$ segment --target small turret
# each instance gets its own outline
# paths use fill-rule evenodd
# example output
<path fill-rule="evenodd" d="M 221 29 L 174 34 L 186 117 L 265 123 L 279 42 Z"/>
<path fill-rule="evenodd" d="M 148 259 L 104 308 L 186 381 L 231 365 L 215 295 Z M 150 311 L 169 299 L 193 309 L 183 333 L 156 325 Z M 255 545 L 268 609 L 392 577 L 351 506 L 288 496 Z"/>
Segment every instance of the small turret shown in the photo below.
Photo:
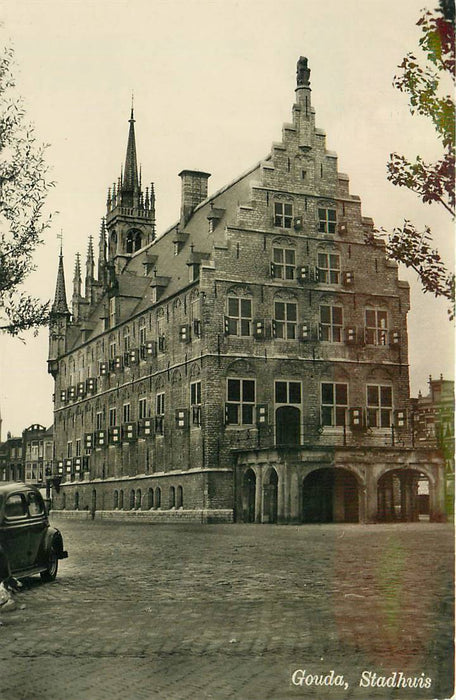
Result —
<path fill-rule="evenodd" d="M 94 261 L 93 240 L 92 236 L 89 236 L 88 247 L 86 262 L 85 294 L 86 299 L 90 304 L 92 300 L 92 292 L 94 280 L 94 267 L 95 263 Z"/>

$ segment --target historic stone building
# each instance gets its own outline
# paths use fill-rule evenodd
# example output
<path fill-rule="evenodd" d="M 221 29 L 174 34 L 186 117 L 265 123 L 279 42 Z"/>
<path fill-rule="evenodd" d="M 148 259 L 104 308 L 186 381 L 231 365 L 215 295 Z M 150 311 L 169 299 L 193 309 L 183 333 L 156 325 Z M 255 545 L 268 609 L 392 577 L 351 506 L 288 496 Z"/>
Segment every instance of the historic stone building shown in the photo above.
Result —
<path fill-rule="evenodd" d="M 443 461 L 436 450 L 414 448 L 409 427 L 409 388 L 407 339 L 408 285 L 398 279 L 397 265 L 387 260 L 382 242 L 375 237 L 372 220 L 362 216 L 360 198 L 349 193 L 348 177 L 338 172 L 336 154 L 326 149 L 325 133 L 316 126 L 306 59 L 299 59 L 292 117 L 268 156 L 218 192 L 208 195 L 209 173 L 183 169 L 180 220 L 156 237 L 154 187 L 143 188 L 138 174 L 133 111 L 130 121 L 124 173 L 110 190 L 98 244 L 97 276 L 91 238 L 88 247 L 83 294 L 80 259 L 76 259 L 71 314 L 67 302 L 61 253 L 50 330 L 49 370 L 55 379 L 55 469 L 61 482 L 54 507 L 72 511 L 87 509 L 101 517 L 139 516 L 159 520 L 185 518 L 197 521 L 292 522 L 407 520 L 417 519 L 417 483 L 424 475 L 429 481 L 431 518 L 444 518 Z"/>

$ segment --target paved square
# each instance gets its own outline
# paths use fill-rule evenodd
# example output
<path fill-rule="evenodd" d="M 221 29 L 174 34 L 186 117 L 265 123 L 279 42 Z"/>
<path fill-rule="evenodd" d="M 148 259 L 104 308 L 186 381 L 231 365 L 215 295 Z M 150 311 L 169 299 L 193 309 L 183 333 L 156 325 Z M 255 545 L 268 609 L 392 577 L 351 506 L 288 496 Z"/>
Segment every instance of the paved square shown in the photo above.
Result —
<path fill-rule="evenodd" d="M 453 527 L 442 524 L 281 526 L 233 525 L 154 525 L 54 519 L 62 531 L 70 557 L 62 563 L 57 581 L 42 585 L 39 578 L 28 581 L 28 588 L 15 598 L 21 609 L 3 616 L 0 631 L 0 700 L 135 700 L 156 698 L 162 700 L 263 700 L 363 698 L 448 698 L 452 695 L 453 583 Z M 402 672 L 404 678 L 431 679 L 431 688 L 397 689 L 358 686 L 363 670 L 385 677 Z M 292 673 L 304 668 L 307 676 L 344 676 L 344 686 L 292 685 Z"/>

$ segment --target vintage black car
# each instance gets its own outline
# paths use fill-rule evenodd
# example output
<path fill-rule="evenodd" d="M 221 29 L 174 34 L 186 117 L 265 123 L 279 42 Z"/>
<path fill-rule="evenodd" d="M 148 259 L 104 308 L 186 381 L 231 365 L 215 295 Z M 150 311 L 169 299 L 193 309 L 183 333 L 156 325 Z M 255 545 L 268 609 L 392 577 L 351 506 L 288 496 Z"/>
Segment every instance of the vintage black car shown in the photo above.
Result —
<path fill-rule="evenodd" d="M 7 579 L 11 576 L 21 578 L 40 573 L 42 580 L 47 582 L 52 581 L 56 578 L 58 567 L 58 560 L 69 556 L 64 549 L 62 536 L 59 530 L 50 526 L 44 501 L 37 487 L 16 482 L 0 485 L 0 581 Z"/>

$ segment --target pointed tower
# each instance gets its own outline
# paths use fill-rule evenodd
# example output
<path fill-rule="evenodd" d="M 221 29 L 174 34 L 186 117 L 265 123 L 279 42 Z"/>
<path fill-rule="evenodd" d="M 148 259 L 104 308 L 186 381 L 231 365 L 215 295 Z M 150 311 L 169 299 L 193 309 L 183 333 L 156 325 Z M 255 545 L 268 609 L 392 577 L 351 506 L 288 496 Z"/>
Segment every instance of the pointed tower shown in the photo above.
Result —
<path fill-rule="evenodd" d="M 152 187 L 145 197 L 142 191 L 138 168 L 136 144 L 134 111 L 132 107 L 129 122 L 129 128 L 125 164 L 120 177 L 108 192 L 106 222 L 106 226 L 108 242 L 108 262 L 114 262 L 117 271 L 121 267 L 120 263 L 155 239 L 155 195 Z"/>
<path fill-rule="evenodd" d="M 60 251 L 56 285 L 54 301 L 51 309 L 49 321 L 49 343 L 48 366 L 48 371 L 55 378 L 58 372 L 58 363 L 59 357 L 66 351 L 66 342 L 68 327 L 71 316 L 68 307 L 66 294 L 62 247 L 61 245 Z"/>
<path fill-rule="evenodd" d="M 80 254 L 77 252 L 76 257 L 73 281 L 72 311 L 73 318 L 76 323 L 80 320 L 80 305 L 82 298 L 81 289 L 82 291 L 82 283 L 80 261 Z"/>
<path fill-rule="evenodd" d="M 88 303 L 92 303 L 93 299 L 94 271 L 94 265 L 95 267 L 93 244 L 93 238 L 90 234 L 88 241 L 88 247 L 86 261 L 85 293 L 85 297 Z"/>
<path fill-rule="evenodd" d="M 103 216 L 101 223 L 99 238 L 98 255 L 98 281 L 100 285 L 104 288 L 106 284 L 107 280 L 107 272 L 106 267 L 107 261 L 106 252 L 106 226 L 105 219 Z"/>

